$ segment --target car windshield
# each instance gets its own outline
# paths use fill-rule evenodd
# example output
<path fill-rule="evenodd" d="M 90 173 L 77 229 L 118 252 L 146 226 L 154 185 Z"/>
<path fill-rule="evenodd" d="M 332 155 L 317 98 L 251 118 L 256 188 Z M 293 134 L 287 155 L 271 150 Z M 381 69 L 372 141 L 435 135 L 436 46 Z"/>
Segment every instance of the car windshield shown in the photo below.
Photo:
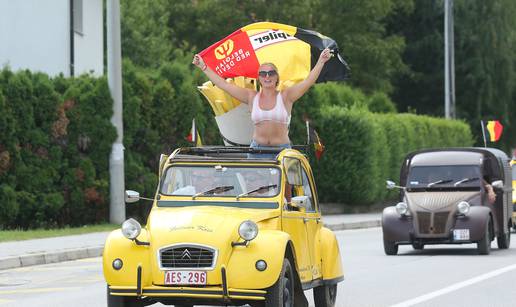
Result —
<path fill-rule="evenodd" d="M 247 167 L 237 166 L 208 165 L 204 166 L 171 166 L 165 172 L 163 180 L 160 189 L 160 193 L 164 195 L 191 196 L 193 200 L 197 197 L 207 196 L 214 197 L 271 197 L 275 196 L 279 193 L 280 185 L 280 169 L 275 167 Z"/>
<path fill-rule="evenodd" d="M 455 165 L 451 166 L 417 166 L 411 168 L 408 176 L 407 185 L 408 188 L 430 188 L 453 187 L 478 187 L 480 184 L 480 167 L 476 165 Z"/>

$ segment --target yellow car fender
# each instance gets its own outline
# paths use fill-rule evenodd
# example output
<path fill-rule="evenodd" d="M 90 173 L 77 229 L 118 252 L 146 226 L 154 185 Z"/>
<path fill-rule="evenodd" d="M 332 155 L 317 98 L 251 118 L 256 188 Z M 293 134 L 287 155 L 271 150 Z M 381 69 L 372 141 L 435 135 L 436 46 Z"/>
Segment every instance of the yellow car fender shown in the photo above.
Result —
<path fill-rule="evenodd" d="M 283 261 L 285 257 L 286 247 L 291 237 L 285 232 L 274 230 L 262 230 L 255 239 L 249 242 L 248 246 L 235 246 L 229 260 L 226 268 L 227 274 L 227 280 L 229 288 L 262 289 L 272 286 L 277 280 L 283 265 Z M 267 264 L 267 268 L 263 271 L 257 270 L 255 266 L 258 260 L 264 260 Z M 292 262 L 292 266 L 296 265 Z"/>
<path fill-rule="evenodd" d="M 321 248 L 322 260 L 322 275 L 324 280 L 338 279 L 343 277 L 343 271 L 341 261 L 339 248 L 337 240 L 335 235 L 332 231 L 325 227 L 322 227 L 319 233 L 320 244 Z"/>
<path fill-rule="evenodd" d="M 151 250 L 149 246 L 139 245 L 135 242 L 124 237 L 120 229 L 111 232 L 106 241 L 103 254 L 103 271 L 107 284 L 114 286 L 132 286 L 136 287 L 137 283 L 138 267 L 141 267 L 142 281 L 142 285 L 148 285 L 152 284 L 152 275 L 150 269 L 150 256 L 149 254 Z M 147 230 L 143 229 L 138 238 L 139 241 L 148 242 Z M 116 270 L 113 266 L 113 261 L 119 258 L 123 263 L 121 270 Z"/>

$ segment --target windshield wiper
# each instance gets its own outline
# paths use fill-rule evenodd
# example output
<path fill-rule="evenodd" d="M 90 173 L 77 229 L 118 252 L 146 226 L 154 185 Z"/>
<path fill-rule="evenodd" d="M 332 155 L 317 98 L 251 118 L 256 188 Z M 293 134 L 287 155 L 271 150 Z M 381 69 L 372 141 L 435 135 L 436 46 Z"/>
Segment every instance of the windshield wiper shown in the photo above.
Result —
<path fill-rule="evenodd" d="M 464 178 L 460 180 L 455 183 L 454 184 L 455 187 L 463 183 L 464 183 L 477 180 L 480 178 L 476 177 L 472 177 L 470 178 Z"/>
<path fill-rule="evenodd" d="M 238 201 L 240 197 L 248 196 L 250 194 L 264 190 L 268 191 L 269 190 L 272 188 L 276 188 L 277 186 L 277 184 L 274 184 L 270 185 L 262 186 L 258 188 L 245 193 L 239 194 L 236 198 Z"/>
<path fill-rule="evenodd" d="M 192 196 L 192 200 L 196 200 L 194 199 L 199 196 L 211 195 L 217 193 L 221 193 L 235 189 L 234 188 L 234 186 L 219 186 L 209 190 L 197 193 Z"/>
<path fill-rule="evenodd" d="M 426 186 L 428 187 L 432 187 L 434 185 L 448 183 L 454 181 L 450 179 L 443 180 L 442 178 L 441 180 L 440 180 L 433 182 L 430 183 Z"/>

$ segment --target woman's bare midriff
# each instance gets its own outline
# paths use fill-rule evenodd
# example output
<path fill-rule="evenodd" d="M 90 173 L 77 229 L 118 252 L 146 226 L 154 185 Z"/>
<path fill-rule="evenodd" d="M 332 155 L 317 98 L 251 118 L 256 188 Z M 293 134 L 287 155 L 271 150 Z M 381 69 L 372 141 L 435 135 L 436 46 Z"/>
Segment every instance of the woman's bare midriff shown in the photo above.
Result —
<path fill-rule="evenodd" d="M 271 146 L 290 143 L 288 135 L 288 127 L 286 124 L 269 121 L 264 121 L 254 125 L 255 127 L 253 135 L 253 139 L 260 145 Z"/>

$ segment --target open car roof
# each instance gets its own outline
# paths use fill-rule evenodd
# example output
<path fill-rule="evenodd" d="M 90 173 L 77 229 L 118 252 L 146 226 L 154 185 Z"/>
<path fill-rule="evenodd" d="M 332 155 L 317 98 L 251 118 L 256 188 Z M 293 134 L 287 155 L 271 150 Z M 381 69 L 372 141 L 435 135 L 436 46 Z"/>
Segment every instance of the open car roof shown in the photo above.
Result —
<path fill-rule="evenodd" d="M 278 164 L 277 156 L 286 148 L 276 147 L 258 148 L 231 146 L 205 146 L 201 147 L 185 147 L 177 149 L 169 158 L 174 160 L 195 161 L 217 161 L 246 162 L 270 162 Z M 308 146 L 302 145 L 295 145 L 292 149 L 303 150 Z M 271 154 L 275 156 L 271 159 Z"/>

